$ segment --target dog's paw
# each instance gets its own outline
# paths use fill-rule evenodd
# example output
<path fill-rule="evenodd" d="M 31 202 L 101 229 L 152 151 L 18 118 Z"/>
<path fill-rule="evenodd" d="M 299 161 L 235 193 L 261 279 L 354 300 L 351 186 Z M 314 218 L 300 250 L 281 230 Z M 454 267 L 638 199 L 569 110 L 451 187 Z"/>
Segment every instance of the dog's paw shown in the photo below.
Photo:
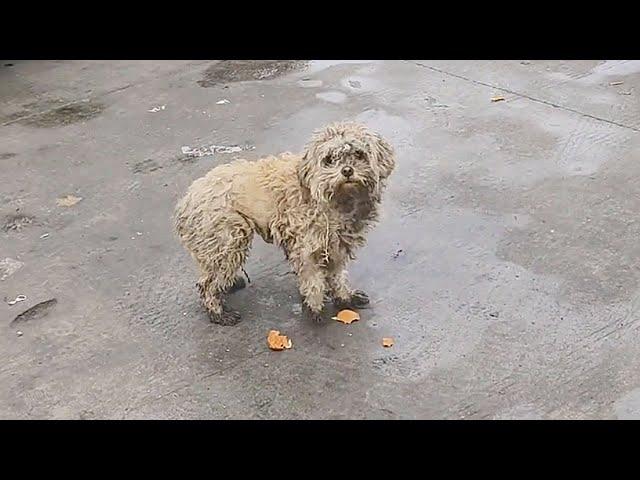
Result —
<path fill-rule="evenodd" d="M 355 290 L 352 294 L 351 298 L 346 300 L 342 299 L 335 299 L 334 304 L 337 308 L 341 309 L 350 308 L 363 308 L 369 305 L 370 301 L 368 295 L 364 292 L 360 290 Z"/>
<path fill-rule="evenodd" d="M 369 305 L 370 301 L 369 296 L 363 291 L 359 290 L 355 290 L 352 295 L 351 301 L 351 305 L 356 308 L 361 308 Z"/>
<path fill-rule="evenodd" d="M 224 309 L 221 314 L 210 313 L 209 316 L 211 322 L 219 325 L 226 326 L 233 326 L 238 324 L 241 319 L 241 315 L 236 311 L 229 309 Z"/>
<path fill-rule="evenodd" d="M 231 287 L 229 287 L 226 293 L 233 293 L 238 291 L 246 287 L 247 284 L 245 280 L 242 276 L 237 276 L 234 282 Z"/>
<path fill-rule="evenodd" d="M 322 316 L 321 312 L 315 312 L 305 305 L 303 308 L 303 317 L 304 319 L 316 324 L 322 323 L 324 320 L 323 316 Z"/>

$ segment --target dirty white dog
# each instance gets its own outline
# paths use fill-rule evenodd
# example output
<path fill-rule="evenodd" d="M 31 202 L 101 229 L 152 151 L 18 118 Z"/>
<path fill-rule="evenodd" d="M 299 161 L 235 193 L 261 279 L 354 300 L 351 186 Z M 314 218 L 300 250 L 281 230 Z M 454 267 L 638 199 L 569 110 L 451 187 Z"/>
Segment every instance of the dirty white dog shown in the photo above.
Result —
<path fill-rule="evenodd" d="M 248 255 L 254 233 L 258 233 L 265 241 L 281 246 L 298 280 L 300 292 L 303 298 L 305 316 L 320 322 L 325 296 L 329 295 L 338 307 L 362 307 L 369 303 L 368 295 L 361 291 L 352 289 L 347 281 L 346 263 L 355 258 L 354 252 L 365 243 L 366 231 L 376 222 L 382 192 L 395 164 L 393 149 L 385 140 L 362 125 L 354 123 L 335 123 L 315 132 L 301 155 L 286 153 L 252 162 L 241 160 L 217 167 L 191 185 L 186 195 L 177 205 L 175 223 L 178 235 L 200 267 L 201 276 L 197 284 L 202 301 L 213 322 L 231 326 L 239 321 L 240 315 L 225 306 L 221 297 L 224 292 L 244 287 L 244 280 L 238 274 Z"/>

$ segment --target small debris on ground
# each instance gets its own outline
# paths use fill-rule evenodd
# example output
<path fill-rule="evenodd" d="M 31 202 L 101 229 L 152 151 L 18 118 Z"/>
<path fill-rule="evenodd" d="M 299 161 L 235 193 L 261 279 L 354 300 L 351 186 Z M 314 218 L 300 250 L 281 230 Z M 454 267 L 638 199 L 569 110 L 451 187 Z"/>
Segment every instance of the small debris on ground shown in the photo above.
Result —
<path fill-rule="evenodd" d="M 25 227 L 34 223 L 34 217 L 29 215 L 19 214 L 15 214 L 5 217 L 5 221 L 1 228 L 6 232 L 19 232 Z"/>
<path fill-rule="evenodd" d="M 267 340 L 268 345 L 271 350 L 279 351 L 292 348 L 292 343 L 290 339 L 285 335 L 281 335 L 279 331 L 275 330 L 271 330 L 268 335 Z"/>
<path fill-rule="evenodd" d="M 12 275 L 22 267 L 24 263 L 7 257 L 6 259 L 0 260 L 0 281 L 4 281 L 7 278 Z"/>
<path fill-rule="evenodd" d="M 497 102 L 504 101 L 505 99 L 505 97 L 501 96 L 495 96 L 491 98 L 491 102 Z"/>
<path fill-rule="evenodd" d="M 236 153 L 242 151 L 242 148 L 238 146 L 220 146 L 214 145 L 209 148 L 213 149 L 216 153 Z"/>
<path fill-rule="evenodd" d="M 610 82 L 609 85 L 612 86 L 622 85 L 625 82 L 621 81 L 616 81 L 614 82 Z"/>
<path fill-rule="evenodd" d="M 437 99 L 437 98 L 429 96 L 426 96 L 424 99 L 426 103 L 428 103 L 429 107 L 436 108 L 448 108 L 447 104 L 440 103 Z"/>
<path fill-rule="evenodd" d="M 212 156 L 215 153 L 206 147 L 193 149 L 188 146 L 182 146 L 181 149 L 182 154 L 187 155 L 194 157 Z"/>
<path fill-rule="evenodd" d="M 351 310 L 345 309 L 338 312 L 337 316 L 333 317 L 333 319 L 341 322 L 346 324 L 350 324 L 355 321 L 360 320 L 360 315 L 356 312 Z"/>
<path fill-rule="evenodd" d="M 228 99 L 225 99 L 221 100 L 215 103 L 218 105 L 230 104 L 230 101 Z"/>
<path fill-rule="evenodd" d="M 236 153 L 245 150 L 253 150 L 255 147 L 250 146 L 242 147 L 235 145 L 230 146 L 216 145 L 207 146 L 193 149 L 189 146 L 185 146 L 181 147 L 182 154 L 187 155 L 194 157 L 212 156 L 216 153 L 227 154 L 232 153 Z"/>
<path fill-rule="evenodd" d="M 7 302 L 8 304 L 8 305 L 12 306 L 16 304 L 25 300 L 26 300 L 27 297 L 24 295 L 18 295 L 15 299 Z"/>
<path fill-rule="evenodd" d="M 391 257 L 395 259 L 399 257 L 402 252 L 403 254 L 403 249 L 399 249 L 392 255 L 393 256 Z"/>
<path fill-rule="evenodd" d="M 19 338 L 20 337 L 23 335 L 23 332 L 21 331 L 17 331 L 16 334 Z"/>
<path fill-rule="evenodd" d="M 153 107 L 152 109 L 148 110 L 148 112 L 153 113 L 155 113 L 162 110 L 165 110 L 166 106 L 167 105 L 163 105 L 161 106 Z"/>
<path fill-rule="evenodd" d="M 42 234 L 40 237 L 40 239 L 42 239 L 47 238 L 50 234 L 48 233 L 44 233 L 46 234 Z"/>
<path fill-rule="evenodd" d="M 385 337 L 382 339 L 382 343 L 383 347 L 388 348 L 393 346 L 394 344 L 394 339 L 390 337 Z"/>
<path fill-rule="evenodd" d="M 46 316 L 57 303 L 57 298 L 51 298 L 51 299 L 41 302 L 31 307 L 25 311 L 16 316 L 10 324 L 11 328 L 12 327 L 17 324 L 42 318 Z"/>
<path fill-rule="evenodd" d="M 69 207 L 73 206 L 82 200 L 82 197 L 78 197 L 73 195 L 67 195 L 67 196 L 60 198 L 59 197 L 56 201 L 57 205 L 63 207 Z"/>

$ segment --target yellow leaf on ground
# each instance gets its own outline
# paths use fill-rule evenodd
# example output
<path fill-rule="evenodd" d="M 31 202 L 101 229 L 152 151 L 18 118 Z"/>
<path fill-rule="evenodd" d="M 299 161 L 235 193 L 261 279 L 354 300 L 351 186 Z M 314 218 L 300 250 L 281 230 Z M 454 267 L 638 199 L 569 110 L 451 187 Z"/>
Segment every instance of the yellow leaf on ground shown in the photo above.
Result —
<path fill-rule="evenodd" d="M 76 204 L 83 199 L 81 197 L 77 197 L 73 195 L 67 195 L 66 197 L 58 198 L 56 202 L 58 206 L 66 207 L 70 207 Z"/>

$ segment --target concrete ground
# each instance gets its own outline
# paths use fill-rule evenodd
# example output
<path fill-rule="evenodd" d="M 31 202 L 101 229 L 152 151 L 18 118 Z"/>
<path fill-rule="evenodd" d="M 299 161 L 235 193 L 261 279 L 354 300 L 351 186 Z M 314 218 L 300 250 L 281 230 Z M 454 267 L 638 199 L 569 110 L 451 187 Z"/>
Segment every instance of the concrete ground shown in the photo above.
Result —
<path fill-rule="evenodd" d="M 289 418 L 315 419 L 514 418 L 640 418 L 640 181 L 640 61 L 426 61 L 351 62 L 77 61 L 2 61 L 0 72 L 0 418 L 164 419 Z M 247 268 L 252 284 L 229 299 L 245 318 L 236 328 L 209 324 L 197 298 L 195 266 L 172 234 L 171 210 L 190 183 L 214 166 L 240 156 L 251 159 L 285 150 L 300 150 L 314 128 L 339 119 L 357 119 L 382 132 L 396 147 L 399 162 L 386 194 L 381 222 L 351 269 L 354 286 L 369 291 L 374 303 L 352 326 L 333 321 L 317 326 L 301 320 L 295 281 L 278 249 L 257 239 Z M 292 350 L 272 353 L 265 345 L 268 330 L 277 328 L 294 340 Z M 238 146 L 244 151 L 195 157 L 188 152 L 211 145 Z M 382 337 L 394 337 L 393 348 L 382 348 Z M 27 299 L 9 306 L 21 294 Z"/>

